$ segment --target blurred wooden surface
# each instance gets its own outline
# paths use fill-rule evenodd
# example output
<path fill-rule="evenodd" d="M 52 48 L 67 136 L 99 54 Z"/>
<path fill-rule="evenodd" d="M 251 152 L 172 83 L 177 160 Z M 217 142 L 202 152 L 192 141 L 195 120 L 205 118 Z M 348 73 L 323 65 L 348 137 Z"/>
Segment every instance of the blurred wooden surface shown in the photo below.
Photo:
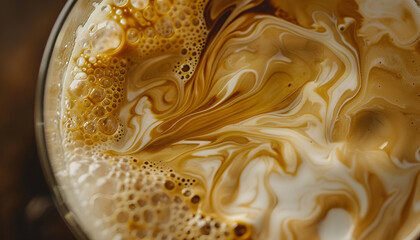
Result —
<path fill-rule="evenodd" d="M 75 239 L 61 218 L 53 205 L 49 190 L 44 180 L 37 153 L 34 135 L 34 125 L 33 121 L 35 88 L 41 57 L 48 37 L 55 20 L 65 3 L 65 0 L 1 0 L 0 15 L 0 107 L 1 111 L 0 126 L 0 239 L 4 240 L 25 239 Z"/>

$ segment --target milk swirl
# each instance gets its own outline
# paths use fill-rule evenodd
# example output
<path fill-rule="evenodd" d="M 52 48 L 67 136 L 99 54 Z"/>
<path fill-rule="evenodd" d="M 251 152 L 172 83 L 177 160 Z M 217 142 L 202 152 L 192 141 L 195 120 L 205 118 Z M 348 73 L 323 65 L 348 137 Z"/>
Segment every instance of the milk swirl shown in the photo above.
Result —
<path fill-rule="evenodd" d="M 64 79 L 61 100 L 61 131 L 65 152 L 63 159 L 64 168 L 56 173 L 69 200 L 68 204 L 79 218 L 89 236 L 95 239 L 413 239 L 420 233 L 420 54 L 419 42 L 420 9 L 415 1 L 279 1 L 217 0 L 187 1 L 153 0 L 105 1 L 96 5 L 89 19 L 78 31 L 71 59 Z"/>

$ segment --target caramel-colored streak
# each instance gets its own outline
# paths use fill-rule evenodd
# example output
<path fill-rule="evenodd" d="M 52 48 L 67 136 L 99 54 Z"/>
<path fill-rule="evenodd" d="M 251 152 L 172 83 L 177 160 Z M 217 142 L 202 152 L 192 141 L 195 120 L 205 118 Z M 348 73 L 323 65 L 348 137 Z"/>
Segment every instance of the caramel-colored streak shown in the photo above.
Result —
<path fill-rule="evenodd" d="M 302 85 L 319 75 L 322 64 L 343 65 L 325 47 L 313 40 L 309 40 L 302 37 L 294 37 L 286 32 L 291 29 L 282 29 L 275 26 L 272 19 L 261 19 L 252 25 L 245 33 L 238 32 L 227 33 L 220 36 L 226 42 L 214 41 L 218 44 L 209 46 L 208 51 L 204 54 L 202 64 L 198 67 L 195 77 L 185 85 L 185 96 L 177 114 L 166 119 L 152 135 L 156 136 L 150 147 L 163 145 L 196 135 L 208 133 L 225 125 L 232 124 L 256 115 L 267 112 L 278 111 L 291 104 Z M 321 62 L 322 59 L 328 55 L 339 64 Z M 236 22 L 243 27 L 245 23 L 240 19 Z M 216 52 L 223 52 L 216 57 L 212 55 Z M 235 29 L 237 24 L 231 24 L 230 28 Z M 254 34 L 247 37 L 249 31 Z M 310 52 L 311 56 L 304 53 Z"/>

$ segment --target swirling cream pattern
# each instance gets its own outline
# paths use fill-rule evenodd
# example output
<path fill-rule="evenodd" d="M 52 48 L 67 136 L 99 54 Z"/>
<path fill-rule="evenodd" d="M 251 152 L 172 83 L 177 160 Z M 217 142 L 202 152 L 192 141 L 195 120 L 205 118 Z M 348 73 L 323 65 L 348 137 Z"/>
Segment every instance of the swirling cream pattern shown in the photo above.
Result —
<path fill-rule="evenodd" d="M 148 158 L 159 158 L 160 151 L 170 151 L 172 156 L 163 158 L 167 164 L 181 173 L 200 180 L 200 191 L 206 196 L 201 209 L 206 212 L 214 212 L 228 219 L 247 221 L 254 226 L 256 239 L 298 238 L 307 239 L 332 230 L 333 226 L 319 228 L 318 223 L 339 209 L 343 209 L 342 215 L 350 220 L 339 235 L 360 239 L 401 237 L 410 232 L 419 216 L 414 197 L 419 186 L 419 134 L 410 125 L 408 117 L 415 119 L 417 128 L 420 101 L 408 82 L 416 86 L 418 94 L 419 74 L 408 73 L 407 58 L 418 58 L 418 54 L 402 50 L 409 44 L 414 45 L 417 34 L 417 23 L 411 14 L 404 20 L 393 7 L 406 14 L 420 10 L 406 7 L 408 3 L 366 1 L 359 5 L 364 21 L 350 17 L 340 17 L 331 9 L 319 9 L 316 2 L 308 3 L 311 13 L 312 23 L 305 27 L 269 15 L 246 11 L 246 3 L 235 5 L 236 18 L 230 17 L 215 34 L 206 48 L 192 79 L 184 85 L 171 76 L 156 75 L 149 84 L 141 85 L 143 101 L 137 101 L 137 108 L 143 108 L 143 113 L 131 119 L 138 122 L 136 132 L 149 132 L 129 141 L 131 145 L 117 149 L 123 154 L 135 154 L 142 158 L 142 151 L 154 152 Z M 175 96 L 169 111 L 156 111 L 167 95 Z M 395 24 L 381 24 L 385 16 L 394 17 Z M 389 14 L 379 12 L 372 4 L 380 4 Z M 143 121 L 147 112 L 152 116 L 150 122 Z M 135 71 L 143 72 L 149 65 L 143 65 Z M 157 59 L 150 64 L 161 64 L 163 59 Z M 367 30 L 375 27 L 382 30 Z M 142 78 L 136 75 L 135 82 Z"/>
<path fill-rule="evenodd" d="M 281 1 L 215 0 L 207 2 L 203 12 L 208 32 L 206 43 L 191 78 L 184 81 L 172 69 L 172 65 L 183 60 L 178 53 L 155 54 L 144 58 L 138 58 L 128 70 L 123 103 L 117 115 L 125 131 L 119 141 L 112 144 L 106 152 L 113 156 L 129 156 L 144 162 L 158 162 L 180 175 L 198 181 L 190 189 L 202 198 L 197 211 L 232 222 L 243 222 L 253 227 L 251 239 L 413 239 L 420 231 L 420 10 L 415 0 L 386 1 L 365 0 L 355 1 Z"/>

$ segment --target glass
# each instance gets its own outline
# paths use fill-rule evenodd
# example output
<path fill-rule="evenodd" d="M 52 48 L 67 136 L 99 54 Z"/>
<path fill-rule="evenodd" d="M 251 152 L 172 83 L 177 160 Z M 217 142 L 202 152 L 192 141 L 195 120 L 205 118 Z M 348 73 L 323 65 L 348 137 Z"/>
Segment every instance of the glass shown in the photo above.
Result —
<path fill-rule="evenodd" d="M 56 178 L 55 173 L 61 168 L 63 164 L 60 160 L 63 156 L 62 141 L 59 130 L 60 114 L 60 104 L 63 76 L 66 70 L 73 46 L 77 28 L 86 21 L 93 9 L 94 0 L 68 0 L 56 21 L 52 30 L 45 48 L 40 68 L 36 92 L 35 109 L 35 127 L 38 149 L 44 174 L 53 196 L 56 207 L 71 230 L 78 239 L 89 239 L 81 225 L 81 221 L 69 207 L 67 203 L 68 201 L 63 191 L 65 185 Z"/>
<path fill-rule="evenodd" d="M 65 185 L 58 181 L 54 173 L 64 165 L 60 161 L 63 157 L 62 140 L 60 134 L 60 103 L 62 87 L 61 81 L 66 70 L 73 46 L 75 37 L 75 33 L 78 27 L 85 22 L 94 8 L 93 3 L 100 0 L 68 0 L 65 6 L 59 16 L 53 28 L 46 46 L 40 69 L 35 106 L 35 125 L 38 148 L 45 177 L 54 196 L 55 203 L 60 213 L 74 234 L 79 239 L 88 239 L 88 235 L 82 226 L 80 219 L 68 206 L 68 200 L 65 195 L 63 189 Z M 420 236 L 416 238 L 420 240 Z"/>

